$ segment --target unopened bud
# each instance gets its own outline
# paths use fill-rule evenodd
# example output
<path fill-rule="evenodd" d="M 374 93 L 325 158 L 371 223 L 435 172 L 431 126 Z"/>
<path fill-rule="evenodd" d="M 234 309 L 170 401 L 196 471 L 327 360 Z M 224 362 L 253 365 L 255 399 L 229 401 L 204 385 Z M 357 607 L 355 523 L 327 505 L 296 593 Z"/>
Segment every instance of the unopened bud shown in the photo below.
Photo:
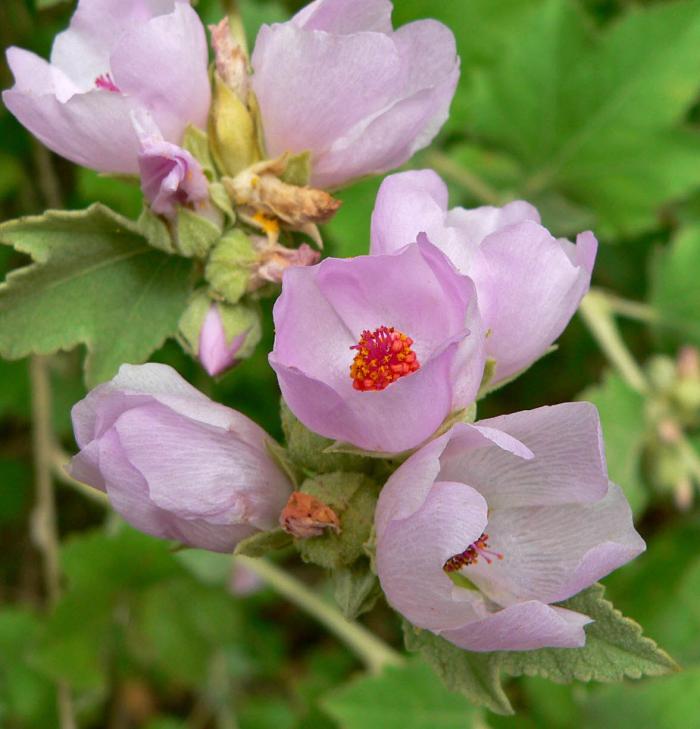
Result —
<path fill-rule="evenodd" d="M 247 55 L 239 43 L 234 39 L 230 26 L 229 19 L 226 17 L 217 24 L 209 26 L 215 58 L 216 69 L 222 81 L 233 91 L 243 104 L 247 106 L 250 92 L 250 84 L 249 67 Z"/>
<path fill-rule="evenodd" d="M 221 302 L 213 302 L 204 291 L 199 291 L 193 298 L 181 319 L 179 327 L 179 335 L 188 350 L 197 358 L 210 376 L 218 376 L 252 354 L 261 337 L 260 315 L 256 308 L 245 304 L 228 305 Z"/>

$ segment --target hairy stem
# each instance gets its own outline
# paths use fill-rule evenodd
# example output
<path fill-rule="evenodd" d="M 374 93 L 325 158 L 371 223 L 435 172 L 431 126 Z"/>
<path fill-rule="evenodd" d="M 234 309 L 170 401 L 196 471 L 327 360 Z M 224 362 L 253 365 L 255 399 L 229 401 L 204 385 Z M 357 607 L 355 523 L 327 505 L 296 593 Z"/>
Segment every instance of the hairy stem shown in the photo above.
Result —
<path fill-rule="evenodd" d="M 358 623 L 346 619 L 336 608 L 320 598 L 305 585 L 269 561 L 241 556 L 237 556 L 234 560 L 259 576 L 275 590 L 320 622 L 350 648 L 363 662 L 372 673 L 379 673 L 386 665 L 401 665 L 404 657 Z"/>
<path fill-rule="evenodd" d="M 56 511 L 52 476 L 53 438 L 51 423 L 51 399 L 50 378 L 47 359 L 41 356 L 33 356 L 30 362 L 30 373 L 32 393 L 33 439 L 33 454 L 36 485 L 36 502 L 32 517 L 32 533 L 33 539 L 42 556 L 43 567 L 48 606 L 52 608 L 60 598 L 59 540 L 56 522 Z M 77 729 L 70 692 L 66 683 L 60 680 L 57 684 L 57 701 L 60 725 L 60 729 Z"/>
<path fill-rule="evenodd" d="M 581 303 L 580 310 L 583 319 L 594 338 L 610 362 L 617 370 L 630 387 L 643 394 L 647 393 L 649 388 L 645 375 L 625 344 L 616 325 L 611 307 L 608 303 L 605 295 L 593 290 L 586 295 Z"/>

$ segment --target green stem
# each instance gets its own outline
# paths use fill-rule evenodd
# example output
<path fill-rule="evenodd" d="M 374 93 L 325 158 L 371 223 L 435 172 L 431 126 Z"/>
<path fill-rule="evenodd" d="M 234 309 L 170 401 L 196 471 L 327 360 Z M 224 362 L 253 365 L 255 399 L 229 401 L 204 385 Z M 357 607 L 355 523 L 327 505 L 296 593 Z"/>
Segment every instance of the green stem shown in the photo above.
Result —
<path fill-rule="evenodd" d="M 436 150 L 432 150 L 425 155 L 426 162 L 444 177 L 467 190 L 480 202 L 490 205 L 501 205 L 501 197 L 490 185 L 442 152 Z"/>
<path fill-rule="evenodd" d="M 59 538 L 57 529 L 55 499 L 52 475 L 53 437 L 51 422 L 51 398 L 50 377 L 47 358 L 35 355 L 30 361 L 30 374 L 32 393 L 33 453 L 36 488 L 36 502 L 32 518 L 32 530 L 34 541 L 42 556 L 45 586 L 49 608 L 54 608 L 60 598 Z M 57 701 L 60 729 L 77 729 L 70 691 L 68 685 L 60 680 L 57 684 Z"/>
<path fill-rule="evenodd" d="M 404 662 L 401 654 L 391 648 L 369 631 L 359 624 L 348 620 L 334 607 L 320 598 L 301 582 L 269 561 L 241 556 L 237 556 L 235 560 L 259 576 L 279 593 L 316 619 L 332 632 L 352 650 L 365 664 L 372 673 L 379 673 L 386 665 L 400 665 Z"/>
<path fill-rule="evenodd" d="M 660 321 L 660 317 L 654 308 L 646 304 L 626 299 L 600 289 L 592 289 L 596 295 L 604 298 L 609 309 L 615 314 L 627 318 L 643 322 L 652 324 Z"/>
<path fill-rule="evenodd" d="M 584 298 L 580 307 L 580 312 L 584 321 L 600 347 L 609 360 L 630 387 L 643 394 L 647 393 L 649 388 L 645 375 L 631 354 L 620 334 L 614 319 L 611 307 L 608 303 L 605 295 L 595 291 L 591 291 Z"/>

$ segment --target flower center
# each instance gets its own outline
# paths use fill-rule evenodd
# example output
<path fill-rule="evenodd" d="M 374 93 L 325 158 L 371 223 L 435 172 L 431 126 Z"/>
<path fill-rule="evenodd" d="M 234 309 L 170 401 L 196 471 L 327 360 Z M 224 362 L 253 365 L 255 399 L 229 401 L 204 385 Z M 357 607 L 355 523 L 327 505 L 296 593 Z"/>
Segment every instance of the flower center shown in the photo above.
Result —
<path fill-rule="evenodd" d="M 477 540 L 468 546 L 466 550 L 449 558 L 443 565 L 443 569 L 446 573 L 456 572 L 466 566 L 474 564 L 478 562 L 479 557 L 483 557 L 487 564 L 491 564 L 494 558 L 502 560 L 504 555 L 493 551 L 488 548 L 488 533 L 483 533 Z"/>
<path fill-rule="evenodd" d="M 98 76 L 95 80 L 95 86 L 100 89 L 106 90 L 111 92 L 120 93 L 120 90 L 114 82 L 109 72 Z"/>
<path fill-rule="evenodd" d="M 372 332 L 367 330 L 363 331 L 359 343 L 350 348 L 357 351 L 350 368 L 350 375 L 353 380 L 353 387 L 360 391 L 381 391 L 399 378 L 417 371 L 420 367 L 416 354 L 410 349 L 413 342 L 411 338 L 391 327 L 382 326 Z"/>

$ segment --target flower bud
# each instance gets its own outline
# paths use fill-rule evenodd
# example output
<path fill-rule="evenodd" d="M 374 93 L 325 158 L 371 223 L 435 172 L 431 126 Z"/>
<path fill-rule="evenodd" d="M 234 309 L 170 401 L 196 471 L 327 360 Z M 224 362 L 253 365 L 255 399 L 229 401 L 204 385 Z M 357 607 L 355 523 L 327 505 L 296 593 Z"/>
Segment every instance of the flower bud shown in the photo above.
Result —
<path fill-rule="evenodd" d="M 184 345 L 200 362 L 209 375 L 214 377 L 222 374 L 253 353 L 261 338 L 261 325 L 259 311 L 253 306 L 246 304 L 229 305 L 222 302 L 214 302 L 203 290 L 195 294 L 180 321 L 179 328 L 179 335 Z"/>
<path fill-rule="evenodd" d="M 292 490 L 290 481 L 270 454 L 271 440 L 261 428 L 239 412 L 213 402 L 192 387 L 171 368 L 160 363 L 139 366 L 123 365 L 115 378 L 92 391 L 72 409 L 74 432 L 80 451 L 70 462 L 69 471 L 74 478 L 106 493 L 114 509 L 135 528 L 155 536 L 214 551 L 229 552 L 240 541 L 259 531 L 273 529 Z"/>

